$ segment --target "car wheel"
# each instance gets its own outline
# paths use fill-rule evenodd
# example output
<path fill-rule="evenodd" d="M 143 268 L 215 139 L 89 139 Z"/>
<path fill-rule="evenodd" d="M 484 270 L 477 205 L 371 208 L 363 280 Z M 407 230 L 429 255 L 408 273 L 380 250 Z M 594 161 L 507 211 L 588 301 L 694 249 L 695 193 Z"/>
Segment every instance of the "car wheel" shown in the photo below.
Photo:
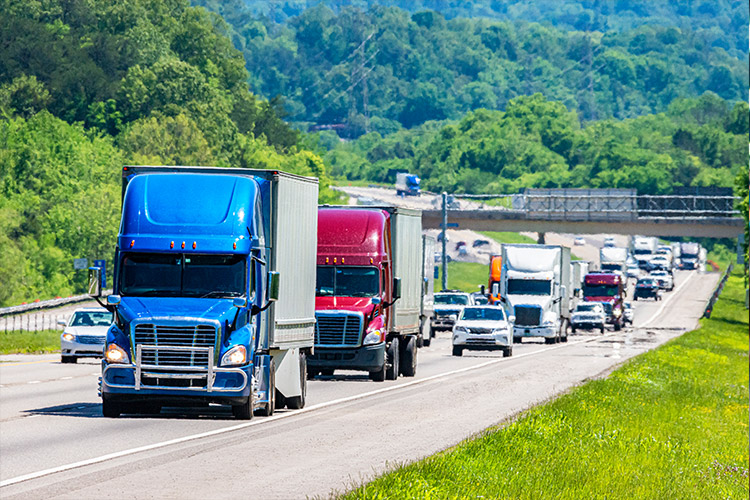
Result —
<path fill-rule="evenodd" d="M 507 347 L 503 349 L 503 357 L 511 357 L 512 355 L 512 347 Z"/>
<path fill-rule="evenodd" d="M 605 332 L 605 328 L 606 327 L 602 326 L 600 328 L 600 333 L 604 334 L 603 333 Z"/>
<path fill-rule="evenodd" d="M 453 346 L 452 349 L 452 355 L 454 356 L 458 356 L 458 357 L 462 356 L 463 349 L 461 347 L 457 346 Z"/>
<path fill-rule="evenodd" d="M 394 337 L 391 342 L 386 352 L 386 380 L 396 380 L 399 373 L 399 353 L 400 349 L 399 337 Z"/>
<path fill-rule="evenodd" d="M 521 344 L 523 339 L 523 337 L 513 337 L 513 340 L 514 344 Z"/>
<path fill-rule="evenodd" d="M 414 336 L 406 337 L 406 342 L 401 347 L 399 365 L 401 374 L 406 377 L 412 377 L 416 374 L 417 358 L 417 352 L 416 339 Z"/>
<path fill-rule="evenodd" d="M 77 358 L 74 356 L 63 356 L 65 355 L 61 356 L 61 363 L 67 364 L 71 363 L 75 363 L 77 362 Z"/>

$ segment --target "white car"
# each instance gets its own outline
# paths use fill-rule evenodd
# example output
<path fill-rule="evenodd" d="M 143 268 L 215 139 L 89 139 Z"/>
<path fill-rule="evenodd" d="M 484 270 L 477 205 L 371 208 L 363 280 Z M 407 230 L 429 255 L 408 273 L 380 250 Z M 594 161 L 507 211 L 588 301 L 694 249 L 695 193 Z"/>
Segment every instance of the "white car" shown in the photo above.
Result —
<path fill-rule="evenodd" d="M 434 316 L 431 322 L 432 331 L 451 330 L 464 307 L 474 305 L 474 302 L 471 294 L 457 290 L 446 290 L 434 294 Z"/>
<path fill-rule="evenodd" d="M 628 278 L 634 278 L 636 279 L 640 277 L 640 273 L 641 273 L 640 269 L 637 265 L 632 266 L 628 265 L 626 273 Z"/>
<path fill-rule="evenodd" d="M 602 302 L 579 302 L 575 310 L 571 315 L 571 329 L 574 334 L 579 329 L 599 329 L 602 334 L 606 327 L 607 316 Z"/>
<path fill-rule="evenodd" d="M 655 270 L 650 273 L 649 277 L 655 280 L 659 283 L 659 287 L 667 291 L 672 291 L 674 287 L 674 283 L 672 275 L 668 272 L 664 270 Z"/>
<path fill-rule="evenodd" d="M 615 237 L 605 237 L 603 246 L 606 247 L 612 247 L 616 246 L 616 242 L 614 238 Z"/>
<path fill-rule="evenodd" d="M 452 343 L 452 356 L 461 356 L 464 349 L 469 350 L 502 350 L 504 358 L 512 355 L 512 327 L 513 317 L 506 317 L 504 309 L 498 306 L 489 305 L 481 306 L 468 306 L 463 309 L 453 328 Z"/>
<path fill-rule="evenodd" d="M 61 337 L 61 363 L 75 363 L 79 357 L 102 357 L 107 332 L 113 320 L 113 314 L 101 308 L 85 308 L 76 310 L 67 323 L 63 320 L 58 323 L 65 327 Z"/>
<path fill-rule="evenodd" d="M 633 324 L 634 311 L 630 302 L 624 302 L 623 306 L 623 313 L 625 322 L 631 325 Z"/>
<path fill-rule="evenodd" d="M 579 236 L 574 239 L 574 245 L 577 246 L 581 246 L 586 244 L 586 242 L 585 238 Z"/>

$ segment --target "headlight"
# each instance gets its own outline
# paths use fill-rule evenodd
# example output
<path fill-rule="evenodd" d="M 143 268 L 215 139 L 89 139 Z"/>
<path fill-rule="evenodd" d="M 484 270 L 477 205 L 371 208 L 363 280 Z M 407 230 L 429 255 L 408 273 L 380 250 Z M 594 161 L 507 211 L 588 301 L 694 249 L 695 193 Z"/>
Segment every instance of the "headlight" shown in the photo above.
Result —
<path fill-rule="evenodd" d="M 614 310 L 614 316 L 620 316 L 622 313 L 622 311 L 618 309 L 616 310 Z"/>
<path fill-rule="evenodd" d="M 451 320 L 455 320 L 453 321 L 457 320 L 457 314 L 452 314 L 448 315 L 448 318 Z"/>
<path fill-rule="evenodd" d="M 125 350 L 113 343 L 109 344 L 105 352 L 105 357 L 106 361 L 110 363 L 128 363 L 129 361 L 128 355 Z"/>
<path fill-rule="evenodd" d="M 247 359 L 247 349 L 242 345 L 237 345 L 230 349 L 222 356 L 221 363 L 224 366 L 241 365 L 245 364 Z"/>
<path fill-rule="evenodd" d="M 378 329 L 371 332 L 366 335 L 363 341 L 363 345 L 368 345 L 377 344 L 382 341 L 382 330 Z"/>
<path fill-rule="evenodd" d="M 464 327 L 458 326 L 456 327 L 454 327 L 454 333 L 467 333 L 467 331 Z"/>
<path fill-rule="evenodd" d="M 507 327 L 502 327 L 497 329 L 496 328 L 493 332 L 492 331 L 493 335 L 503 334 L 507 333 L 508 329 Z"/>
<path fill-rule="evenodd" d="M 76 339 L 75 335 L 74 335 L 70 333 L 63 333 L 62 335 L 62 339 L 63 339 L 70 342 L 74 341 Z"/>

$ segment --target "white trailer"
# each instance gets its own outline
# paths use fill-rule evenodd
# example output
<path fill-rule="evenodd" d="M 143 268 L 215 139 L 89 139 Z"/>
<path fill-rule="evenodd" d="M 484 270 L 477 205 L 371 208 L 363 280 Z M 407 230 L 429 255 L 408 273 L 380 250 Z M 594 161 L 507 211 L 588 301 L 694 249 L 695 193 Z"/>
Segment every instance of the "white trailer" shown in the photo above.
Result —
<path fill-rule="evenodd" d="M 436 267 L 435 256 L 435 251 L 437 244 L 435 237 L 427 235 L 423 235 L 423 250 L 422 254 L 423 262 L 423 290 L 421 320 L 421 346 L 429 346 L 434 333 L 431 328 L 431 323 L 434 316 L 434 276 Z"/>
<path fill-rule="evenodd" d="M 570 316 L 570 281 L 571 265 L 570 248 L 554 245 L 503 244 L 501 294 L 514 317 L 513 337 L 515 343 L 520 343 L 523 337 L 544 337 L 546 343 L 566 342 Z"/>
<path fill-rule="evenodd" d="M 640 267 L 642 268 L 646 267 L 646 263 L 652 259 L 658 247 L 658 239 L 654 237 L 636 236 L 633 240 L 633 256 L 638 262 Z"/>
<path fill-rule="evenodd" d="M 571 264 L 571 274 L 570 272 L 571 283 L 568 289 L 570 298 L 569 305 L 571 311 L 575 310 L 578 300 L 581 296 L 583 286 L 584 276 L 589 273 L 590 265 L 589 261 L 572 261 Z"/>
<path fill-rule="evenodd" d="M 627 283 L 627 269 L 628 249 L 624 247 L 604 247 L 600 249 L 600 268 L 601 272 L 610 273 L 618 273 L 622 278 L 624 283 Z"/>

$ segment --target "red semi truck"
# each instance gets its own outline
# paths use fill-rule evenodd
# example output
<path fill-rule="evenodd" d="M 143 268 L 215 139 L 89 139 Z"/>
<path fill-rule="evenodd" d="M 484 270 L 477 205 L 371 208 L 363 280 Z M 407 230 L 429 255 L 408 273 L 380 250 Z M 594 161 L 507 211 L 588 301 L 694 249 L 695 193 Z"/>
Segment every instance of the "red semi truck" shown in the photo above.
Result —
<path fill-rule="evenodd" d="M 613 325 L 615 330 L 620 330 L 624 324 L 623 307 L 624 299 L 626 292 L 622 276 L 618 274 L 602 273 L 589 273 L 584 278 L 583 290 L 584 300 L 590 302 L 600 302 L 604 305 L 608 318 L 607 322 Z"/>
<path fill-rule="evenodd" d="M 395 380 L 400 375 L 413 376 L 416 370 L 418 341 L 429 337 L 429 317 L 432 313 L 429 297 L 432 274 L 426 272 L 420 211 L 391 207 L 353 207 L 320 207 L 318 213 L 318 239 L 316 301 L 316 322 L 314 352 L 308 359 L 308 376 L 313 377 L 320 373 L 330 375 L 337 369 L 368 371 L 372 380 Z"/>

